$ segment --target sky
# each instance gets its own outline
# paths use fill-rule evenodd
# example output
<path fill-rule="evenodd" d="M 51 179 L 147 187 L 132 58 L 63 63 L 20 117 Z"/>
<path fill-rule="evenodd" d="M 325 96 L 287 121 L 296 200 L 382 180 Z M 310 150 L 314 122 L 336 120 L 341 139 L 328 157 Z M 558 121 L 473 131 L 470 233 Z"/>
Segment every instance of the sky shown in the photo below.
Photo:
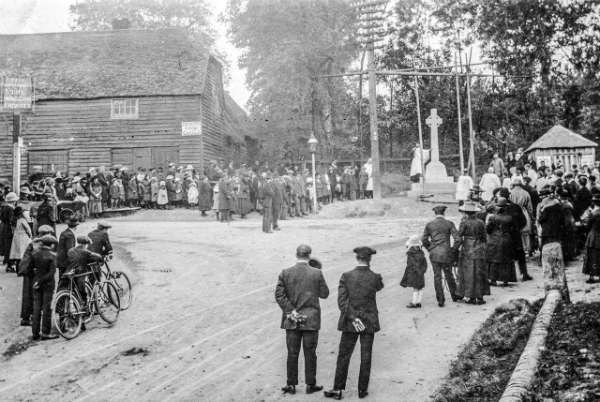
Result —
<path fill-rule="evenodd" d="M 0 0 L 0 34 L 16 34 L 62 32 L 70 31 L 69 26 L 69 6 L 78 2 L 75 0 Z M 245 71 L 239 69 L 237 65 L 237 59 L 240 52 L 226 38 L 226 27 L 217 21 L 218 15 L 225 10 L 227 0 L 207 0 L 213 7 L 214 24 L 218 31 L 217 45 L 228 56 L 231 66 L 231 80 L 226 89 L 237 103 L 244 108 L 250 96 L 249 92 L 245 85 Z"/>

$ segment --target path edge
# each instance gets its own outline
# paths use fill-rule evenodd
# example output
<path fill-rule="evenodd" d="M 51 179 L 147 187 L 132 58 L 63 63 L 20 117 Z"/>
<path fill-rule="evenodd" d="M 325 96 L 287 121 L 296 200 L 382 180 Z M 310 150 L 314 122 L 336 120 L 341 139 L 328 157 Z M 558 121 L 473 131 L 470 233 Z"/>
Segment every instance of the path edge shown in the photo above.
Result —
<path fill-rule="evenodd" d="M 544 302 L 535 320 L 526 346 L 522 353 L 503 394 L 499 402 L 522 402 L 531 387 L 534 378 L 538 368 L 541 354 L 544 348 L 549 326 L 555 311 L 562 299 L 561 291 L 554 289 L 547 294 Z"/>

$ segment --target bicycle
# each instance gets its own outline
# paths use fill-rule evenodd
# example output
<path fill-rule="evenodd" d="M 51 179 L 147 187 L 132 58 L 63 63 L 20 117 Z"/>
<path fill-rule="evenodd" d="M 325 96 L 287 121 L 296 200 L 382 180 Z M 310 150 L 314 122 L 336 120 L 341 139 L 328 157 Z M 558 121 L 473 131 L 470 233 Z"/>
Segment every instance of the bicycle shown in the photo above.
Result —
<path fill-rule="evenodd" d="M 117 294 L 119 295 L 121 306 L 121 310 L 126 310 L 131 304 L 133 297 L 133 295 L 131 283 L 128 277 L 124 272 L 120 271 L 111 271 L 108 262 L 109 258 L 105 257 L 102 265 L 107 268 L 104 270 L 99 270 L 101 276 L 101 280 L 109 281 L 109 282 L 113 283 L 117 290 Z"/>
<path fill-rule="evenodd" d="M 111 282 L 105 281 L 96 281 L 93 287 L 86 281 L 86 292 L 88 295 L 86 306 L 83 305 L 83 299 L 75 283 L 75 279 L 81 277 L 86 277 L 95 274 L 92 272 L 88 272 L 76 275 L 74 271 L 68 271 L 60 277 L 69 280 L 69 284 L 68 289 L 60 290 L 55 296 L 52 303 L 52 320 L 55 327 L 61 336 L 68 340 L 73 339 L 78 336 L 81 331 L 82 323 L 90 322 L 96 312 L 99 314 L 104 321 L 110 324 L 116 322 L 120 312 L 120 301 L 116 287 Z"/>

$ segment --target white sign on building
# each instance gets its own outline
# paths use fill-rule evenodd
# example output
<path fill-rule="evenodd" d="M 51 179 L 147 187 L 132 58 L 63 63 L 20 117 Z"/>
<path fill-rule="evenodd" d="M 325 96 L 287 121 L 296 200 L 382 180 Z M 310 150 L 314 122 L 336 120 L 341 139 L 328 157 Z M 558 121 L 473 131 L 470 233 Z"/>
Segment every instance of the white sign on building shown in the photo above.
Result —
<path fill-rule="evenodd" d="M 201 121 L 196 121 L 198 122 L 182 122 L 182 136 L 201 136 L 202 134 L 202 126 Z"/>

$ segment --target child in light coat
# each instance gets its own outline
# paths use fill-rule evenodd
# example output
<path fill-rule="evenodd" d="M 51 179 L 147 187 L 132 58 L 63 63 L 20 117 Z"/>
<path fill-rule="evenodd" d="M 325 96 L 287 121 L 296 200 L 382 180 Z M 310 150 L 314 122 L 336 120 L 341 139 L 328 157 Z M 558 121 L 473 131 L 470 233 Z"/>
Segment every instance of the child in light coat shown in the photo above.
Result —
<path fill-rule="evenodd" d="M 159 184 L 157 202 L 159 209 L 163 210 L 168 208 L 169 201 L 165 182 L 163 181 L 162 180 Z"/>
<path fill-rule="evenodd" d="M 406 243 L 407 250 L 407 266 L 405 272 L 399 286 L 413 288 L 413 301 L 406 307 L 411 308 L 421 308 L 422 291 L 425 285 L 425 273 L 427 269 L 427 261 L 424 253 L 422 249 L 422 243 L 418 235 L 412 235 Z"/>
<path fill-rule="evenodd" d="M 196 183 L 192 181 L 193 182 L 189 183 L 189 187 L 187 191 L 187 200 L 190 207 L 195 208 L 198 203 L 199 192 L 198 191 L 197 185 Z"/>

